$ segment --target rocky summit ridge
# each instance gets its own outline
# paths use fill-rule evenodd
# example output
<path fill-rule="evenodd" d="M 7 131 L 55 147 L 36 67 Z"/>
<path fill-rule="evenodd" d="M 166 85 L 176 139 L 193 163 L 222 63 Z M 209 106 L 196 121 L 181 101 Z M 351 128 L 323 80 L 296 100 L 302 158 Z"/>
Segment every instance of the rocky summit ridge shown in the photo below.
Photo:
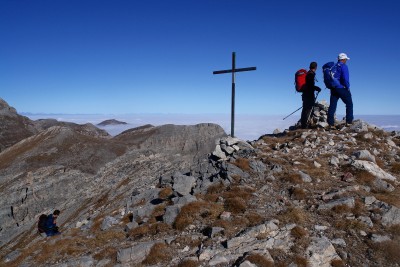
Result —
<path fill-rule="evenodd" d="M 150 125 L 128 130 L 113 138 L 92 125 L 65 124 L 55 121 L 32 121 L 18 114 L 2 100 L 0 116 L 1 124 L 0 184 L 0 266 L 238 266 L 242 267 L 267 266 L 400 266 L 400 138 L 398 132 L 389 133 L 358 119 L 350 127 L 339 121 L 337 130 L 325 130 L 327 103 L 319 102 L 312 118 L 312 129 L 299 129 L 296 125 L 282 132 L 277 130 L 254 141 L 245 141 L 227 136 L 220 126 L 213 124 L 202 124 L 190 126 L 165 125 L 157 127 Z M 36 225 L 39 214 L 48 213 L 58 208 L 62 212 L 58 221 L 62 234 L 54 237 L 43 237 L 37 234 Z M 21 134 L 11 136 L 12 129 Z"/>

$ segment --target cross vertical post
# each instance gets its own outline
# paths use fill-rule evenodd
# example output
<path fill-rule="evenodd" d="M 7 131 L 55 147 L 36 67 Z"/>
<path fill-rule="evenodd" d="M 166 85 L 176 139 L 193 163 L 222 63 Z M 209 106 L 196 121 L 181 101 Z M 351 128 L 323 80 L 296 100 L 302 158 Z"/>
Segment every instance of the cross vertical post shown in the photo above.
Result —
<path fill-rule="evenodd" d="M 234 127 L 235 121 L 234 123 L 235 113 L 235 52 L 233 52 L 232 55 L 232 90 L 231 109 L 231 137 L 234 137 Z"/>
<path fill-rule="evenodd" d="M 213 74 L 217 74 L 232 73 L 232 91 L 231 110 L 231 137 L 234 137 L 235 111 L 235 73 L 238 72 L 249 71 L 256 70 L 256 67 L 241 68 L 237 69 L 236 68 L 235 56 L 235 52 L 232 52 L 232 69 L 216 71 L 213 72 Z"/>

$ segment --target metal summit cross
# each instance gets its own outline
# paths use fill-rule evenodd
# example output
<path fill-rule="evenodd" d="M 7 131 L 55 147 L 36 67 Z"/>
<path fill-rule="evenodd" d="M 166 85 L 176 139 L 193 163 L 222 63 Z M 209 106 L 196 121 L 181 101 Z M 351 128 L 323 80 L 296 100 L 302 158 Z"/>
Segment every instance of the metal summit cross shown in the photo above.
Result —
<path fill-rule="evenodd" d="M 235 108 L 235 73 L 237 72 L 250 71 L 256 70 L 256 67 L 240 68 L 237 69 L 235 64 L 235 52 L 232 52 L 232 69 L 216 71 L 213 72 L 213 74 L 217 74 L 232 73 L 232 93 L 231 112 L 231 137 L 234 137 L 234 126 Z"/>

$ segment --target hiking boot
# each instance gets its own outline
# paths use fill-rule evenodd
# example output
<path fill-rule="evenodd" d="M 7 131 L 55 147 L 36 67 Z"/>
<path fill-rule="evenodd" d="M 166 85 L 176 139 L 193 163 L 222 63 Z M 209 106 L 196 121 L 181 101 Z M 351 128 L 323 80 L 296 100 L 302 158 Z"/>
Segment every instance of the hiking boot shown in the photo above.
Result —
<path fill-rule="evenodd" d="M 328 130 L 337 130 L 337 127 L 334 125 L 329 125 Z"/>
<path fill-rule="evenodd" d="M 347 127 L 349 127 L 353 124 L 351 123 L 346 123 L 345 126 Z"/>

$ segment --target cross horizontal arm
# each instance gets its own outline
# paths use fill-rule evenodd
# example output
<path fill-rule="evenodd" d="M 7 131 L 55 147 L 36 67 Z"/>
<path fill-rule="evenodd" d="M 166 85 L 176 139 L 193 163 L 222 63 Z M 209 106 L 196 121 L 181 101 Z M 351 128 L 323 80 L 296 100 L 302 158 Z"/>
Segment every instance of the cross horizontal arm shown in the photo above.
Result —
<path fill-rule="evenodd" d="M 238 72 L 249 71 L 256 70 L 256 67 L 249 67 L 247 68 L 243 68 L 235 69 L 234 68 L 234 72 Z M 214 71 L 213 74 L 217 74 L 232 73 L 233 71 L 232 69 L 228 69 L 230 70 L 226 70 Z"/>

